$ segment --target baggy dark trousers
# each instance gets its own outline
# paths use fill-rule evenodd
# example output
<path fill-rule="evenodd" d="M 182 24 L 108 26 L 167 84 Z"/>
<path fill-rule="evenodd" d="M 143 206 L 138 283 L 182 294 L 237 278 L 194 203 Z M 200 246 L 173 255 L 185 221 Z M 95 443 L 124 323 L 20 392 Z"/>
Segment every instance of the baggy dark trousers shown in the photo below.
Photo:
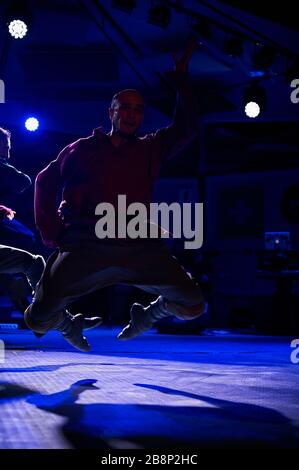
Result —
<path fill-rule="evenodd" d="M 0 273 L 11 274 L 17 274 L 21 273 L 25 274 L 33 291 L 36 287 L 36 285 L 41 277 L 45 266 L 44 260 L 42 256 L 33 254 L 24 250 L 0 244 Z"/>
<path fill-rule="evenodd" d="M 166 245 L 161 240 L 129 242 L 119 240 L 112 243 L 102 243 L 104 242 L 78 244 L 74 243 L 67 244 L 52 254 L 48 260 L 42 277 L 37 286 L 33 301 L 27 312 L 27 324 L 37 331 L 44 332 L 54 327 L 63 317 L 63 309 L 81 296 L 92 292 L 98 289 L 116 284 L 132 285 L 153 294 L 162 295 L 167 301 L 169 311 L 175 315 L 188 317 L 189 312 L 194 314 L 195 310 L 202 313 L 204 300 L 201 289 L 181 265 L 176 258 L 171 255 Z"/>

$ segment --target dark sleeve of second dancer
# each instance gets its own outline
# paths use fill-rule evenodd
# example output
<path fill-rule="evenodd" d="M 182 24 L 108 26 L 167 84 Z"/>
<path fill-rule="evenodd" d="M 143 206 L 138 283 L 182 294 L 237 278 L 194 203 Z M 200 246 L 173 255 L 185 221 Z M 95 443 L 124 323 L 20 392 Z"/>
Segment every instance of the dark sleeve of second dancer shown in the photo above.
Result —
<path fill-rule="evenodd" d="M 29 176 L 22 172 L 18 170 L 13 166 L 7 163 L 0 162 L 0 194 L 3 199 L 10 195 L 17 194 L 22 192 L 32 184 Z"/>
<path fill-rule="evenodd" d="M 63 222 L 58 213 L 59 198 L 61 194 L 63 182 L 62 175 L 62 168 L 64 163 L 70 154 L 70 145 L 61 151 L 56 160 L 54 160 L 44 169 L 37 175 L 35 182 L 34 207 L 35 222 L 45 245 L 50 248 L 55 248 L 59 246 L 59 240 L 64 228 Z"/>

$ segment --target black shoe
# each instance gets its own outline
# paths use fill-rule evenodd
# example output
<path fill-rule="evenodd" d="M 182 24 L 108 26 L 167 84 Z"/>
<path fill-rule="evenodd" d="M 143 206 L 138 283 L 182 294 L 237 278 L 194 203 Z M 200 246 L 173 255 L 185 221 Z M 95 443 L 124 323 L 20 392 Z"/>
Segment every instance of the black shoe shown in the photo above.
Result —
<path fill-rule="evenodd" d="M 93 317 L 90 317 L 84 318 L 83 327 L 83 329 L 88 330 L 92 329 L 98 326 L 102 323 L 103 320 L 102 317 L 98 317 L 97 316 Z M 34 334 L 36 338 L 40 338 L 44 336 L 47 333 L 39 333 L 35 331 L 33 331 Z M 79 315 L 83 315 L 81 314 L 73 315 L 69 312 L 67 311 L 65 311 L 67 316 L 71 319 L 76 317 Z"/>
<path fill-rule="evenodd" d="M 118 334 L 117 338 L 120 340 L 126 340 L 131 339 L 135 337 L 152 328 L 154 322 L 146 315 L 144 307 L 140 304 L 134 303 L 131 308 L 130 313 L 131 320 L 127 326 Z"/>
<path fill-rule="evenodd" d="M 103 321 L 102 317 L 95 316 L 93 317 L 84 317 L 83 329 L 88 330 L 92 329 L 100 325 Z M 77 315 L 81 315 L 83 314 L 78 314 L 73 316 L 76 317 Z"/>
<path fill-rule="evenodd" d="M 84 319 L 83 315 L 79 314 L 71 317 L 66 315 L 59 325 L 53 329 L 60 331 L 66 340 L 73 346 L 83 352 L 87 352 L 91 349 L 86 339 L 83 335 Z"/>

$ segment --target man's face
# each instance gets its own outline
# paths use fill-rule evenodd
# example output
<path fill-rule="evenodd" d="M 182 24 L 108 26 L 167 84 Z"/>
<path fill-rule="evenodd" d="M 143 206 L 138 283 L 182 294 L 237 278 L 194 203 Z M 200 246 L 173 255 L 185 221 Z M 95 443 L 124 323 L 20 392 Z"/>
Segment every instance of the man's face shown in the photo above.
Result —
<path fill-rule="evenodd" d="M 8 159 L 10 158 L 10 150 L 11 146 L 9 137 L 8 139 L 2 139 L 1 137 L 0 142 L 0 157 Z"/>
<path fill-rule="evenodd" d="M 109 114 L 112 125 L 113 130 L 129 136 L 135 134 L 141 125 L 143 121 L 144 115 L 144 99 L 139 93 L 135 92 L 122 92 L 114 103 L 112 108 L 109 108 Z"/>

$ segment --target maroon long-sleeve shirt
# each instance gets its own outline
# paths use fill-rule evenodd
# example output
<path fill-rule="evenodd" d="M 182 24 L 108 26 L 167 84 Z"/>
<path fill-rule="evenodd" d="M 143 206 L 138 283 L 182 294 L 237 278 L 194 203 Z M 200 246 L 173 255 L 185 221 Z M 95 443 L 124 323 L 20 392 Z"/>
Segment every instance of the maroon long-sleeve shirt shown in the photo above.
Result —
<path fill-rule="evenodd" d="M 108 202 L 117 207 L 118 194 L 126 195 L 127 205 L 133 202 L 140 202 L 146 205 L 150 204 L 152 186 L 164 161 L 175 155 L 188 144 L 191 139 L 197 135 L 199 123 L 196 101 L 191 87 L 186 77 L 177 80 L 178 94 L 177 104 L 173 122 L 167 127 L 141 137 L 135 137 L 117 148 L 112 144 L 109 137 L 99 128 L 95 129 L 92 135 L 86 138 L 82 138 L 64 148 L 55 160 L 37 175 L 35 186 L 35 220 L 45 245 L 52 248 L 58 246 L 66 228 L 75 225 L 89 226 L 93 234 L 96 221 L 95 208 L 100 202 Z M 61 218 L 61 212 L 69 215 L 65 218 Z M 62 211 L 58 211 L 59 205 Z"/>

